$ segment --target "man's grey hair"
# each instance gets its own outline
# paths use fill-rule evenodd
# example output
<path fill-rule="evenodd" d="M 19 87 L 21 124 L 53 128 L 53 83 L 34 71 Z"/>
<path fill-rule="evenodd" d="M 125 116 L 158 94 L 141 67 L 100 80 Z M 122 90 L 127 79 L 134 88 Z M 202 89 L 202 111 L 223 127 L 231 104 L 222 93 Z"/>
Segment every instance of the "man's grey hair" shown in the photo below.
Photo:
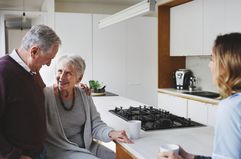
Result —
<path fill-rule="evenodd" d="M 21 47 L 22 49 L 27 50 L 31 48 L 31 47 L 35 45 L 38 47 L 45 53 L 51 48 L 53 44 L 61 44 L 61 41 L 57 34 L 49 27 L 45 25 L 34 25 L 26 34 L 23 38 L 22 40 Z"/>
<path fill-rule="evenodd" d="M 70 65 L 74 66 L 76 72 L 77 78 L 80 78 L 84 73 L 86 66 L 85 62 L 81 56 L 75 55 L 63 55 L 65 56 L 61 56 L 58 61 L 57 64 L 58 65 Z"/>

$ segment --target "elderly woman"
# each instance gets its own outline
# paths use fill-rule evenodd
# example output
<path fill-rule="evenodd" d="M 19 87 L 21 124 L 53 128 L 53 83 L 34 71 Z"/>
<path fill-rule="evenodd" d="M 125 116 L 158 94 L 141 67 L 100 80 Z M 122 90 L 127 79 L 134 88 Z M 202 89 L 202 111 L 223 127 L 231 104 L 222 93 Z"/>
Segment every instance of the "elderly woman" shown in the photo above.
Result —
<path fill-rule="evenodd" d="M 120 131 L 116 131 L 106 125 L 101 119 L 99 113 L 98 113 L 91 97 L 86 95 L 85 91 L 76 86 L 81 80 L 83 76 L 85 68 L 85 62 L 80 56 L 62 56 L 57 63 L 57 75 L 56 73 L 57 84 L 52 87 L 45 87 L 47 127 L 48 136 L 46 142 L 46 146 L 49 159 L 95 159 L 99 158 L 108 159 L 115 159 L 115 153 L 102 145 L 98 144 L 94 139 L 106 142 L 113 140 L 120 142 L 133 143 L 128 138 L 124 130 Z"/>
<path fill-rule="evenodd" d="M 241 33 L 231 33 L 229 34 L 221 35 L 216 38 L 213 49 L 212 58 L 209 64 L 210 69 L 212 74 L 213 81 L 216 85 L 221 95 L 224 99 L 219 102 L 219 107 L 216 115 L 217 119 L 216 120 L 214 142 L 214 147 L 212 157 L 208 157 L 195 155 L 191 154 L 180 148 L 179 155 L 169 152 L 163 152 L 158 154 L 158 159 L 210 159 L 210 158 L 217 159 L 241 159 Z"/>

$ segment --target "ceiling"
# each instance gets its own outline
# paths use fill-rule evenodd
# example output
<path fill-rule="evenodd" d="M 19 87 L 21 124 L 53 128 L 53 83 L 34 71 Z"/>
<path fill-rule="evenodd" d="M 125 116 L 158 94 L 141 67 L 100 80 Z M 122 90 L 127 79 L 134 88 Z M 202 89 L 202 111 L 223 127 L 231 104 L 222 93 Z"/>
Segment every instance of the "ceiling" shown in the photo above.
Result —
<path fill-rule="evenodd" d="M 41 6 L 44 1 L 45 0 L 0 0 L 0 10 L 18 11 L 22 11 L 23 9 L 26 11 L 40 11 Z M 57 2 L 75 2 L 82 3 L 80 2 L 87 3 L 101 3 L 121 5 L 130 5 L 130 6 L 137 3 L 143 1 L 141 0 L 54 0 Z"/>

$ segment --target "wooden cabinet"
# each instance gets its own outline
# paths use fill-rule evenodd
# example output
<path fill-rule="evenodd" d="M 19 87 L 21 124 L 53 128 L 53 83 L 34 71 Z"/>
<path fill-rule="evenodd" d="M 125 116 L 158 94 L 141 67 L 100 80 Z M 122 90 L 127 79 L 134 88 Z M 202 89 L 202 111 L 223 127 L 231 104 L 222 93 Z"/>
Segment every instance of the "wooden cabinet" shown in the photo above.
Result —
<path fill-rule="evenodd" d="M 187 116 L 187 99 L 186 99 L 179 97 L 174 96 L 163 93 L 158 93 L 158 107 L 166 110 L 173 114 L 184 117 L 186 118 Z"/>
<path fill-rule="evenodd" d="M 116 143 L 116 159 L 138 159 L 133 155 L 131 153 L 118 143 Z"/>
<path fill-rule="evenodd" d="M 196 0 L 171 8 L 171 19 L 170 31 L 171 29 L 170 36 L 170 55 L 173 56 L 180 56 L 197 55 L 201 55 L 203 51 L 202 49 L 203 31 L 202 10 L 203 1 L 201 0 Z"/>

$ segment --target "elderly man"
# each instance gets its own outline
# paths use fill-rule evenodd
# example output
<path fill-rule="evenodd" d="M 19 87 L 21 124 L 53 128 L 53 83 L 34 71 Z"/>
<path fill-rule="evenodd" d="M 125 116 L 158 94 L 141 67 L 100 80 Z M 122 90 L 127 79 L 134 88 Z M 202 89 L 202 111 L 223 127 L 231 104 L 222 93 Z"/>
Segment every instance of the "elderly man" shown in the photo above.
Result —
<path fill-rule="evenodd" d="M 52 60 L 55 56 L 61 43 L 60 39 L 52 29 L 44 25 L 35 25 L 26 34 L 22 40 L 21 47 L 15 50 L 9 55 L 0 58 L 0 159 L 44 159 L 44 153 L 43 144 L 46 137 L 46 128 L 43 87 L 45 86 L 38 72 L 43 65 L 49 66 Z"/>

